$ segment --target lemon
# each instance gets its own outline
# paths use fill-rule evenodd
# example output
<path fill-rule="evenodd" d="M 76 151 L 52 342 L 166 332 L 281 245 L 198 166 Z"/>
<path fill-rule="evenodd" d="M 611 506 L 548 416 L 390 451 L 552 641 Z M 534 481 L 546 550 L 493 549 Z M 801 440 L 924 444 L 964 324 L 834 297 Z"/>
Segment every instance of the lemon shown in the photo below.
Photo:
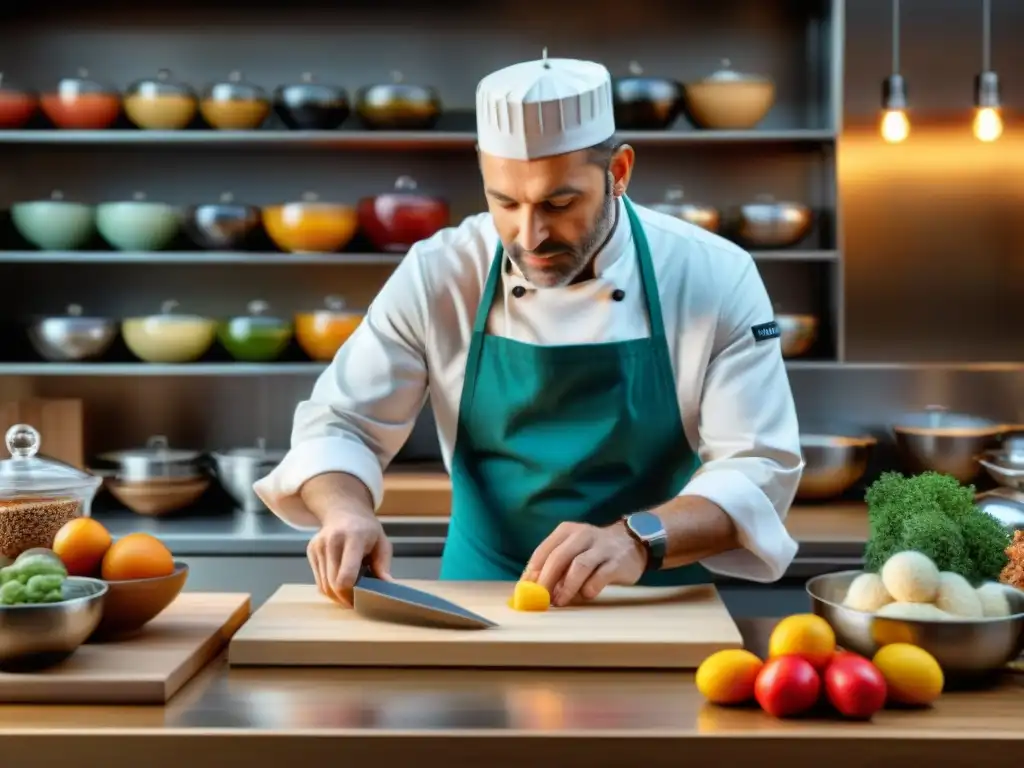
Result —
<path fill-rule="evenodd" d="M 763 665 L 762 660 L 749 651 L 737 649 L 718 651 L 706 658 L 697 669 L 695 680 L 699 692 L 711 703 L 724 705 L 744 703 L 753 699 L 756 678 Z"/>
<path fill-rule="evenodd" d="M 883 647 L 874 655 L 873 662 L 885 678 L 888 690 L 887 697 L 890 701 L 907 705 L 922 706 L 930 704 L 940 697 L 944 684 L 944 677 L 941 667 L 933 656 L 922 648 L 906 643 L 893 643 Z"/>
<path fill-rule="evenodd" d="M 770 636 L 769 645 L 769 657 L 773 658 L 786 655 L 794 655 L 803 658 L 821 673 L 834 656 L 836 648 L 836 638 L 832 628 L 825 619 L 814 614 L 798 614 L 787 617 L 778 623 Z"/>

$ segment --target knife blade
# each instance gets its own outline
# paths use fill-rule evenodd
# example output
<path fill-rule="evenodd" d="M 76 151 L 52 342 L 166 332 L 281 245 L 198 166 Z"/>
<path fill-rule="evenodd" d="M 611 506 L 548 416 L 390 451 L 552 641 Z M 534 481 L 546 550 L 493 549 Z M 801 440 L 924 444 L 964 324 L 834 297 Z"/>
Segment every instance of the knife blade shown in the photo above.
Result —
<path fill-rule="evenodd" d="M 379 621 L 437 628 L 466 629 L 483 629 L 495 627 L 496 623 L 457 604 L 427 592 L 394 582 L 386 581 L 374 577 L 368 568 L 363 568 L 353 588 L 353 608 L 363 617 Z"/>

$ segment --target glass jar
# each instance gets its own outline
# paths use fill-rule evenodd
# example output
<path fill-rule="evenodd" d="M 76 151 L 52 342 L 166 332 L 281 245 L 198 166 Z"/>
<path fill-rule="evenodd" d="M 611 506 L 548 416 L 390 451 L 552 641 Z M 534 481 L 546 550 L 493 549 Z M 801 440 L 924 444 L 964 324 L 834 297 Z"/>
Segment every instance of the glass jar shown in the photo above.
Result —
<path fill-rule="evenodd" d="M 284 352 L 292 337 L 292 323 L 288 320 L 268 314 L 269 306 L 265 301 L 256 300 L 249 303 L 247 307 L 249 314 L 230 318 L 221 324 L 218 330 L 218 338 L 221 344 L 234 360 L 241 362 L 269 362 L 277 359 Z"/>
<path fill-rule="evenodd" d="M 189 126 L 198 111 L 198 96 L 187 84 L 172 81 L 169 69 L 160 69 L 155 77 L 137 81 L 130 86 L 124 98 L 124 109 L 129 120 L 139 128 L 151 130 L 179 130 Z"/>
<path fill-rule="evenodd" d="M 24 127 L 34 115 L 38 107 L 38 96 L 34 93 L 11 84 L 5 77 L 4 73 L 0 72 L 0 129 L 14 130 Z"/>
<path fill-rule="evenodd" d="M 89 78 L 88 69 L 78 69 L 77 76 L 63 78 L 57 83 L 55 88 L 42 94 L 40 100 L 41 108 L 46 117 L 59 129 L 93 130 L 107 129 L 112 126 L 118 118 L 121 110 L 121 96 L 116 90 Z"/>
<path fill-rule="evenodd" d="M 52 548 L 55 535 L 65 523 L 78 517 L 91 516 L 91 504 L 102 482 L 102 478 L 60 461 L 40 455 L 41 439 L 38 431 L 28 424 L 16 424 L 6 431 L 5 442 L 10 458 L 0 461 L 0 556 L 13 559 L 30 548 Z"/>
<path fill-rule="evenodd" d="M 205 121 L 215 129 L 226 130 L 250 130 L 258 128 L 264 122 L 270 111 L 271 105 L 269 96 L 261 87 L 245 81 L 241 72 L 236 71 L 231 73 L 227 81 L 215 83 L 206 89 L 200 103 L 200 111 Z"/>
<path fill-rule="evenodd" d="M 345 300 L 338 296 L 328 296 L 324 302 L 324 308 L 296 315 L 295 330 L 296 342 L 313 361 L 330 362 L 344 344 L 355 332 L 364 317 L 365 312 L 348 309 Z"/>

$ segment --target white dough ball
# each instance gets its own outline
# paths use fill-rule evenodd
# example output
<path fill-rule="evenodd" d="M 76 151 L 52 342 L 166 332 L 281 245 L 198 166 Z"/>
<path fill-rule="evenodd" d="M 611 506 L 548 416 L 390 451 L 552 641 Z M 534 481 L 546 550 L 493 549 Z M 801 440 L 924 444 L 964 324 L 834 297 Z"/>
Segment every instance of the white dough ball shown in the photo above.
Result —
<path fill-rule="evenodd" d="M 937 595 L 940 581 L 938 568 L 930 558 L 920 552 L 909 550 L 892 555 L 881 568 L 881 578 L 885 587 L 894 600 L 900 602 L 933 603 Z"/>
<path fill-rule="evenodd" d="M 883 606 L 893 602 L 893 598 L 886 589 L 879 574 L 863 573 L 855 578 L 850 584 L 843 604 L 851 609 L 873 613 Z"/>
<path fill-rule="evenodd" d="M 1012 612 L 1007 592 L 1009 588 L 999 582 L 988 582 L 978 587 L 976 592 L 983 609 L 983 616 L 987 618 L 1000 618 L 1009 616 Z"/>
<path fill-rule="evenodd" d="M 930 603 L 912 602 L 892 602 L 882 607 L 876 612 L 876 616 L 896 619 L 917 620 L 947 620 L 953 617 Z"/>
<path fill-rule="evenodd" d="M 970 619 L 979 619 L 984 617 L 983 607 L 978 593 L 962 575 L 952 572 L 941 572 L 938 592 L 934 603 L 936 607 L 956 617 Z"/>

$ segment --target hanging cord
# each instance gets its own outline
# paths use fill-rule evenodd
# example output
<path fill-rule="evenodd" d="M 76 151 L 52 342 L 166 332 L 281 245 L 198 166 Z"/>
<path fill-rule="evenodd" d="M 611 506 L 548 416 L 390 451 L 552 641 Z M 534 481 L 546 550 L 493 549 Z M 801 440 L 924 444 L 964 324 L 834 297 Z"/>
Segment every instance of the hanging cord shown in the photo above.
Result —
<path fill-rule="evenodd" d="M 892 38 L 892 66 L 893 74 L 900 74 L 900 0 L 893 0 L 892 5 L 892 29 L 893 33 Z"/>
<path fill-rule="evenodd" d="M 991 71 L 991 0 L 984 0 L 983 9 L 983 66 L 982 71 L 987 72 Z"/>

